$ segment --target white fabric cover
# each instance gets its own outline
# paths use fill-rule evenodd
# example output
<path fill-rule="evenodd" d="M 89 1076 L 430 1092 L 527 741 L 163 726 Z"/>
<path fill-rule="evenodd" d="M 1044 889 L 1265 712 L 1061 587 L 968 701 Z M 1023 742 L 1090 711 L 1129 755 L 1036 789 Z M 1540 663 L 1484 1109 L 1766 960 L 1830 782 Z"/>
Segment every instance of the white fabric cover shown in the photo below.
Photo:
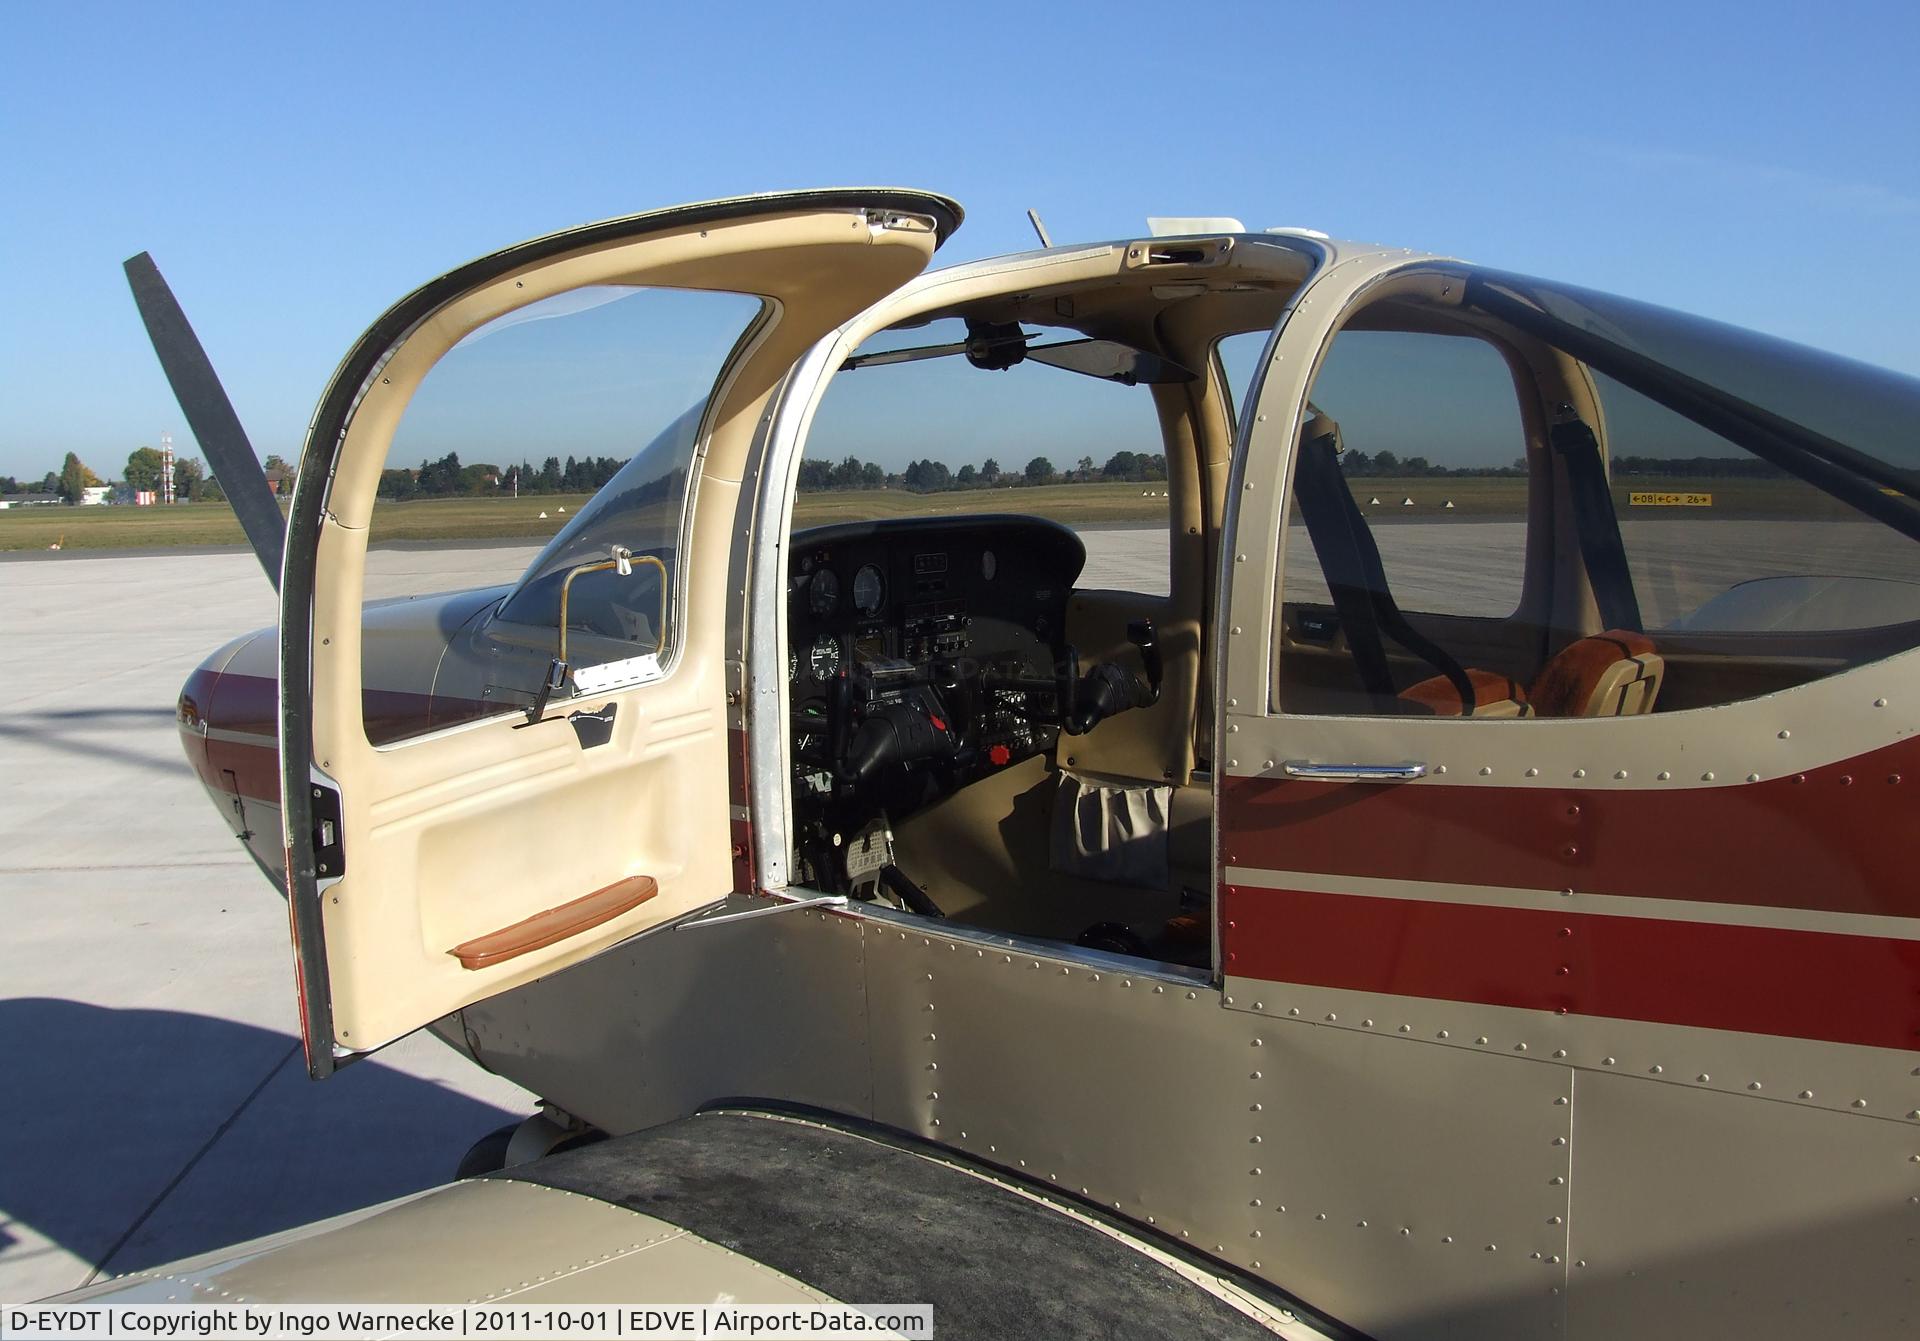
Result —
<path fill-rule="evenodd" d="M 1172 786 L 1094 780 L 1063 771 L 1055 799 L 1051 847 L 1051 867 L 1059 873 L 1087 879 L 1158 889 L 1169 887 L 1169 820 Z"/>

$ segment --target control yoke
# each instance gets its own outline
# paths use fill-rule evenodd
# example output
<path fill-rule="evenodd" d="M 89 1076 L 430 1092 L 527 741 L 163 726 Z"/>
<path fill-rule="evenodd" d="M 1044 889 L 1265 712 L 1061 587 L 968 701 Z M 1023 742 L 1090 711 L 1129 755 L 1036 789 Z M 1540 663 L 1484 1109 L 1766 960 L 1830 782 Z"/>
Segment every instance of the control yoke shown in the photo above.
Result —
<path fill-rule="evenodd" d="M 844 783 L 864 783 L 888 765 L 951 755 L 958 746 L 958 735 L 933 702 L 922 696 L 909 701 L 866 703 L 856 715 L 855 672 L 840 671 L 829 686 L 827 726 L 835 776 Z"/>
<path fill-rule="evenodd" d="M 1084 735 L 1102 720 L 1132 708 L 1143 708 L 1157 703 L 1161 691 L 1163 667 L 1153 622 L 1143 619 L 1128 622 L 1127 639 L 1139 652 L 1144 674 L 1136 674 L 1113 662 L 1101 662 L 1082 678 L 1079 673 L 1077 652 L 1069 646 L 1060 684 L 1062 727 L 1071 735 Z"/>

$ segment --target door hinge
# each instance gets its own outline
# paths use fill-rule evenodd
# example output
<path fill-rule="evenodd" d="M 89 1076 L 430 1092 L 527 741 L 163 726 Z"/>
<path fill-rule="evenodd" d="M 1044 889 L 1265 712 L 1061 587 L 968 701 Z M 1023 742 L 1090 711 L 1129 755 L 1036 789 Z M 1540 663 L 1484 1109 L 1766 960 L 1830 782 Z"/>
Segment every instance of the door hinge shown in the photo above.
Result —
<path fill-rule="evenodd" d="M 341 806 L 339 794 L 331 788 L 316 784 L 311 786 L 313 827 L 312 838 L 317 876 L 331 879 L 344 875 L 345 857 L 342 836 Z"/>

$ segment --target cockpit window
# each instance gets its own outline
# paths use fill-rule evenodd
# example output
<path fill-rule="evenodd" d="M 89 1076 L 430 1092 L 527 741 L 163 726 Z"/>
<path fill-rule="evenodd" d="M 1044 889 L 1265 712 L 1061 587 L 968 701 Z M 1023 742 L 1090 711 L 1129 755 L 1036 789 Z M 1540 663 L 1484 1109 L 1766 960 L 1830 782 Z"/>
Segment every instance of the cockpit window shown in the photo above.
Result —
<path fill-rule="evenodd" d="M 596 285 L 537 302 L 481 327 L 457 344 L 426 376 L 397 429 L 372 519 L 363 651 L 369 733 L 379 744 L 532 702 L 557 648 L 562 590 L 566 589 L 568 660 L 579 688 L 598 682 L 591 668 L 630 665 L 655 673 L 672 649 L 681 540 L 706 410 L 728 358 L 763 310 L 763 300 L 742 294 Z M 422 594 L 488 580 L 502 583 L 479 599 L 445 598 L 436 640 L 419 637 L 420 616 L 382 598 L 440 599 Z M 431 694 L 385 692 L 388 686 L 428 684 Z"/>
<path fill-rule="evenodd" d="M 800 469 L 794 527 L 900 517 L 996 514 L 1046 518 L 1089 534 L 1089 572 L 1083 583 L 1163 595 L 1169 587 L 1165 530 L 1169 513 L 1167 466 L 1150 384 L 1193 376 L 1170 362 L 1114 342 L 1088 340 L 1081 332 L 1026 323 L 998 327 L 954 316 L 880 332 L 862 344 L 832 381 L 815 415 Z"/>

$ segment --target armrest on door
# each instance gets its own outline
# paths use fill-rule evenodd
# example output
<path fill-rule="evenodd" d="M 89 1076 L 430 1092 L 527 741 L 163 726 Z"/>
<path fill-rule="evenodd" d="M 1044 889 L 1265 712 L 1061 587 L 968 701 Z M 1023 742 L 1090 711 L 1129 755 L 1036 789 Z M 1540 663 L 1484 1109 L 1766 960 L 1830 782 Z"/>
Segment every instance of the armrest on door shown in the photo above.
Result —
<path fill-rule="evenodd" d="M 658 883 L 649 876 L 632 876 L 587 895 L 536 914 L 517 923 L 457 945 L 448 951 L 468 970 L 483 969 L 555 943 L 605 923 L 656 896 Z"/>

